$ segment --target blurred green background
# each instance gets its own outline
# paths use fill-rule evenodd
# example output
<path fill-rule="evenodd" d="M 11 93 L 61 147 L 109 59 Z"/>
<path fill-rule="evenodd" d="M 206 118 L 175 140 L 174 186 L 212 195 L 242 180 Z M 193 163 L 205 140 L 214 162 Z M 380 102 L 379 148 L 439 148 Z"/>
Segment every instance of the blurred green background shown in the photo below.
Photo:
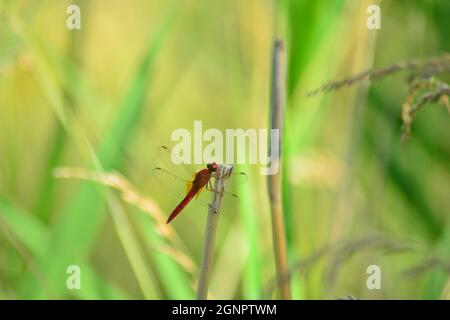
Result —
<path fill-rule="evenodd" d="M 170 133 L 177 128 L 193 129 L 193 120 L 202 120 L 204 128 L 268 128 L 272 39 L 284 37 L 288 55 L 288 74 L 283 195 L 294 299 L 330 299 L 350 295 L 364 299 L 427 298 L 449 298 L 450 240 L 450 124 L 445 108 L 430 104 L 417 115 L 408 144 L 401 146 L 401 106 L 408 89 L 405 73 L 309 98 L 304 94 L 327 81 L 409 59 L 433 57 L 450 51 L 450 2 L 446 0 L 380 1 L 382 30 L 368 30 L 366 8 L 375 1 L 301 0 L 271 1 L 267 0 L 107 1 L 31 1 L 0 0 L 0 299 L 167 299 L 194 298 L 207 212 L 191 206 L 168 227 L 161 222 L 175 203 L 152 182 L 151 169 L 160 164 L 156 152 L 159 145 L 170 144 Z M 260 175 L 258 165 L 243 166 L 250 180 L 239 188 L 240 204 L 222 212 L 210 285 L 210 297 L 225 299 L 277 298 L 269 205 L 266 177 Z M 54 176 L 57 167 L 85 168 L 102 179 L 101 183 Z M 81 30 L 66 29 L 67 7 L 74 2 L 81 7 Z M 366 285 L 368 265 L 379 265 L 382 273 L 381 290 L 369 290 Z M 67 266 L 78 265 L 81 269 L 81 290 L 70 290 L 66 288 Z M 121 175 L 107 176 L 101 172 L 117 172 Z"/>

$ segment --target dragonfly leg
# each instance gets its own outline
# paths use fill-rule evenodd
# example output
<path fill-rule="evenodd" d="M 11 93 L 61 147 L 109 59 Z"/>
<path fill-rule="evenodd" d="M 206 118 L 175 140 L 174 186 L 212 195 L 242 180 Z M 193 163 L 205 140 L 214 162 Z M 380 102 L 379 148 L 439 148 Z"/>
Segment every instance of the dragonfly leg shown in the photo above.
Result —
<path fill-rule="evenodd" d="M 209 180 L 207 186 L 206 184 L 206 189 L 210 191 L 213 191 L 211 180 Z"/>
<path fill-rule="evenodd" d="M 219 213 L 217 211 L 212 204 L 208 204 L 209 208 L 214 211 L 212 212 L 216 214 Z"/>
<path fill-rule="evenodd" d="M 209 180 L 206 186 L 205 187 L 208 191 L 215 192 L 212 187 L 212 184 L 210 180 Z M 209 208 L 214 211 L 214 213 L 218 214 L 217 213 L 217 209 L 216 211 L 215 208 L 211 205 L 213 204 L 208 204 Z"/>

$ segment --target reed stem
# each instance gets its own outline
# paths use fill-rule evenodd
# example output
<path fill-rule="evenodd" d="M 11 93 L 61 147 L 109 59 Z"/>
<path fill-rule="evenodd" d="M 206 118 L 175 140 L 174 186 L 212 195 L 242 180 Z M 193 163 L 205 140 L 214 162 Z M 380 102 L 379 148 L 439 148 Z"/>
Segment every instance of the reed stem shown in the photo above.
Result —
<path fill-rule="evenodd" d="M 211 203 L 208 209 L 208 216 L 205 231 L 205 235 L 202 258 L 197 291 L 197 300 L 207 300 L 209 277 L 213 258 L 216 233 L 219 216 L 220 205 L 223 197 L 223 193 L 227 178 L 228 178 L 232 171 L 233 167 L 229 165 L 219 165 L 216 175 L 214 190 Z"/>
<path fill-rule="evenodd" d="M 283 41 L 278 39 L 275 42 L 273 50 L 272 71 L 271 96 L 271 129 L 279 130 L 278 152 L 275 152 L 272 159 L 272 167 L 277 167 L 280 169 L 276 173 L 268 176 L 268 190 L 271 208 L 272 222 L 273 243 L 276 266 L 276 270 L 278 281 L 280 288 L 280 295 L 282 299 L 291 299 L 291 290 L 289 281 L 281 281 L 288 272 L 288 260 L 286 238 L 282 202 L 282 198 L 281 163 L 284 116 L 286 87 L 286 65 L 285 50 Z M 276 146 L 270 145 L 269 155 L 272 154 L 272 149 Z"/>

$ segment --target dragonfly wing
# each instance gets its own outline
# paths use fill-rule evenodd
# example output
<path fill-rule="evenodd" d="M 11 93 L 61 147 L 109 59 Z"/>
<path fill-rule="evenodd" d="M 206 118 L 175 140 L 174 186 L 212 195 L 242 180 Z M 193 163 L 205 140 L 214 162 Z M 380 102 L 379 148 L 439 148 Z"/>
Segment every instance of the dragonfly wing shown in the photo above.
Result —
<path fill-rule="evenodd" d="M 238 198 L 237 194 L 236 193 L 239 186 L 245 185 L 248 181 L 248 175 L 244 172 L 233 172 L 230 176 L 226 178 L 225 193 L 232 197 L 234 197 Z M 219 177 L 215 176 L 213 180 L 212 178 L 211 185 L 213 189 L 215 180 Z"/>
<path fill-rule="evenodd" d="M 248 175 L 244 172 L 239 171 L 235 171 L 227 178 L 223 198 L 221 205 L 223 209 L 227 209 L 236 206 L 238 206 L 241 200 L 237 193 L 240 186 L 245 185 L 249 181 Z"/>
<path fill-rule="evenodd" d="M 166 196 L 168 195 L 174 203 L 177 203 L 183 199 L 192 187 L 193 178 L 189 180 L 183 177 L 177 175 L 161 167 L 157 167 L 152 170 L 152 175 L 156 184 L 156 188 L 160 194 Z M 192 200 L 192 205 L 198 208 L 206 208 L 211 203 L 214 190 L 209 187 L 202 187 Z M 224 190 L 224 198 L 227 206 L 231 204 L 238 203 L 239 198 L 235 193 Z M 215 180 L 211 180 L 211 185 L 213 186 Z"/>
<path fill-rule="evenodd" d="M 248 183 L 249 178 L 247 174 L 244 172 L 235 172 L 230 175 L 229 180 L 230 184 L 234 186 L 240 186 L 244 184 Z"/>
<path fill-rule="evenodd" d="M 222 193 L 222 197 L 221 208 L 230 208 L 239 204 L 240 200 L 240 198 L 234 190 L 229 190 L 228 186 L 226 184 L 226 186 Z M 205 188 L 204 187 L 205 192 L 202 193 L 197 196 L 199 202 L 207 205 L 211 204 L 215 190 L 214 189 L 214 180 L 211 180 L 211 184 Z"/>
<path fill-rule="evenodd" d="M 160 167 L 155 167 L 152 171 L 152 177 L 155 184 L 155 189 L 162 195 L 168 195 L 174 199 L 172 200 L 179 201 L 184 197 L 192 184 L 192 180 L 184 176 L 180 176 L 164 168 Z"/>
<path fill-rule="evenodd" d="M 232 172 L 227 178 L 227 180 L 226 185 L 229 186 L 234 186 L 232 187 L 240 186 L 248 182 L 248 175 L 244 172 Z M 217 174 L 216 176 L 215 174 L 214 178 L 218 178 Z"/>
<path fill-rule="evenodd" d="M 183 161 L 172 149 L 166 146 L 160 146 L 158 149 L 158 156 L 162 162 L 164 168 L 173 173 L 184 178 L 190 179 L 194 176 L 196 172 L 196 168 L 192 165 Z"/>

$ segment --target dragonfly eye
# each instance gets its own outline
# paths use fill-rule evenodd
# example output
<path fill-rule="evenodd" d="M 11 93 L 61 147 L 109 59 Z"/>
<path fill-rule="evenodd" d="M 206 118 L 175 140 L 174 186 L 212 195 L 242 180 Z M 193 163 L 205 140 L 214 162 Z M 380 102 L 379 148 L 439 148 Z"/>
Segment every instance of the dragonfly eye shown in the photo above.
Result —
<path fill-rule="evenodd" d="M 216 172 L 218 168 L 218 164 L 215 162 L 207 164 L 207 168 L 212 172 Z"/>

